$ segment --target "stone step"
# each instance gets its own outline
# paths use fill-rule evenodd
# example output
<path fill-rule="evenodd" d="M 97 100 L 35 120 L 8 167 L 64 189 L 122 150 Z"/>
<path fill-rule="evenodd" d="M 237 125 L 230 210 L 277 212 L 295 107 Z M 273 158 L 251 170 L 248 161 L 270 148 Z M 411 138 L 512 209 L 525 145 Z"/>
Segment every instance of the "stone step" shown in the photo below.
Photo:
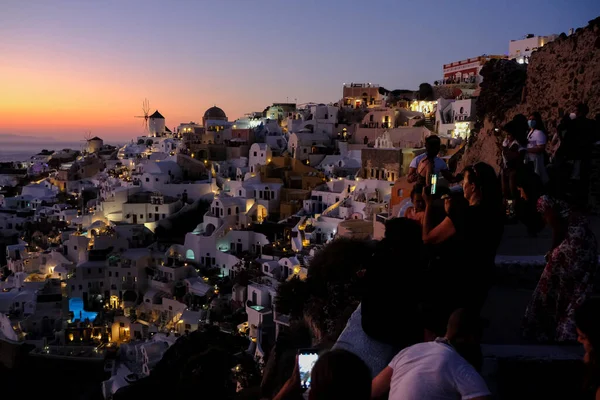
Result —
<path fill-rule="evenodd" d="M 484 360 L 482 374 L 493 394 L 493 399 L 577 399 L 581 388 L 584 374 L 584 367 L 582 362 L 583 352 L 582 346 L 521 345 L 482 345 Z"/>

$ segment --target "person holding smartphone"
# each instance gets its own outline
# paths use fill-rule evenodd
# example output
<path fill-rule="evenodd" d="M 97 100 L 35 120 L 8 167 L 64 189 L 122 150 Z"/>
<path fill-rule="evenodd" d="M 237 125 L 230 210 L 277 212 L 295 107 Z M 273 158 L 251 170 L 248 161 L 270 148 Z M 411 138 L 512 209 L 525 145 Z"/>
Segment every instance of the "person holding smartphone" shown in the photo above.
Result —
<path fill-rule="evenodd" d="M 425 153 L 416 156 L 411 162 L 409 166 L 409 170 L 407 180 L 410 183 L 415 183 L 429 187 L 431 174 L 435 174 L 437 176 L 441 175 L 450 183 L 458 181 L 456 179 L 449 170 L 445 161 L 438 157 L 438 154 L 441 148 L 441 139 L 436 135 L 430 135 L 425 140 Z"/>
<path fill-rule="evenodd" d="M 454 244 L 453 248 L 467 246 L 469 250 L 469 255 L 449 263 L 443 262 L 435 270 L 452 269 L 452 282 L 434 275 L 429 278 L 435 281 L 441 281 L 441 287 L 447 298 L 440 294 L 440 305 L 445 304 L 449 307 L 471 307 L 480 310 L 484 303 L 491 283 L 491 275 L 494 267 L 496 251 L 502 237 L 504 224 L 504 210 L 499 179 L 492 167 L 484 163 L 478 163 L 464 169 L 463 194 L 468 203 L 468 208 L 456 213 L 452 212 L 436 225 L 433 221 L 433 199 L 426 189 L 423 193 L 426 205 L 422 234 L 423 242 L 427 245 L 441 246 L 452 240 L 459 240 L 460 245 Z"/>
<path fill-rule="evenodd" d="M 363 361 L 357 356 L 345 350 L 331 350 L 319 356 L 315 349 L 304 349 L 299 351 L 296 365 L 293 374 L 273 400 L 303 399 L 314 400 L 369 400 L 371 396 L 371 373 Z M 305 380 L 307 373 L 310 378 Z"/>

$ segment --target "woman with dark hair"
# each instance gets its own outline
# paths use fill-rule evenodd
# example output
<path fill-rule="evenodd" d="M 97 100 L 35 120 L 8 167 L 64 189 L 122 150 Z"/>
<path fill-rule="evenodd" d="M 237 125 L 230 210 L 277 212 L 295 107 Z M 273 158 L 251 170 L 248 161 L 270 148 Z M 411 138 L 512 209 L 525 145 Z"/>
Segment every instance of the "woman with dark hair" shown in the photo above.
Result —
<path fill-rule="evenodd" d="M 515 137 L 520 143 L 526 147 L 527 141 L 527 134 L 530 129 L 528 125 L 528 118 L 523 114 L 518 114 L 513 117 L 512 122 L 515 127 Z"/>
<path fill-rule="evenodd" d="M 597 244 L 595 236 L 589 227 L 587 219 L 582 215 L 572 211 L 569 204 L 544 194 L 538 201 L 537 208 L 553 231 L 553 241 L 552 248 L 546 255 L 546 265 L 525 314 L 523 329 L 523 336 L 542 342 L 567 342 L 576 340 L 574 312 L 592 292 L 594 276 L 598 266 Z"/>
<path fill-rule="evenodd" d="M 363 361 L 357 356 L 345 350 L 332 350 L 319 357 L 312 370 L 311 375 L 311 388 L 308 395 L 308 400 L 369 400 L 371 396 L 371 386 L 372 380 L 370 371 Z"/>
<path fill-rule="evenodd" d="M 502 237 L 504 212 L 499 178 L 492 167 L 484 163 L 478 163 L 464 170 L 463 189 L 463 194 L 470 206 L 462 213 L 450 213 L 437 227 L 432 224 L 433 209 L 431 197 L 425 189 L 424 194 L 426 202 L 426 208 L 423 229 L 423 240 L 425 244 L 439 245 L 456 238 L 462 240 L 470 249 L 469 257 L 464 257 L 453 273 L 452 291 L 457 302 L 455 308 L 464 307 L 473 307 L 480 310 L 484 303 L 491 283 L 491 275 L 495 260 L 496 251 Z"/>
<path fill-rule="evenodd" d="M 539 112 L 534 112 L 528 117 L 529 132 L 527 136 L 527 151 L 526 162 L 541 179 L 545 185 L 548 181 L 548 177 L 545 162 L 545 158 L 547 139 L 547 134 L 541 116 Z"/>
<path fill-rule="evenodd" d="M 589 395 L 586 397 L 590 399 L 600 400 L 600 360 L 598 356 L 598 351 L 600 351 L 600 299 L 596 298 L 591 298 L 581 305 L 575 312 L 575 322 L 578 342 L 582 344 L 585 350 L 584 361 L 587 371 L 584 383 L 584 392 Z"/>

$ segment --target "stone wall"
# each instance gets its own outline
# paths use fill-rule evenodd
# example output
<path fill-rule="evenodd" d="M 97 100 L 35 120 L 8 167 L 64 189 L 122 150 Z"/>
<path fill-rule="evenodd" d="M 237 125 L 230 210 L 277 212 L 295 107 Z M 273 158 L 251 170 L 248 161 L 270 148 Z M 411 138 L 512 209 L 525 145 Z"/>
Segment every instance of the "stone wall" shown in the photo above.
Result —
<path fill-rule="evenodd" d="M 458 164 L 457 170 L 479 161 L 487 162 L 499 170 L 501 157 L 499 147 L 502 139 L 493 129 L 499 128 L 519 113 L 526 115 L 534 111 L 540 111 L 550 135 L 555 134 L 557 125 L 563 113 L 569 113 L 575 105 L 581 102 L 587 103 L 590 109 L 589 117 L 594 118 L 600 111 L 600 50 L 600 17 L 590 21 L 588 26 L 579 29 L 572 35 L 561 34 L 559 38 L 533 53 L 528 66 L 525 86 L 519 103 L 507 109 L 502 109 L 505 104 L 480 104 L 480 102 L 488 102 L 495 97 L 502 97 L 504 93 L 492 93 L 506 84 L 495 85 L 490 79 L 507 79 L 498 71 L 491 71 L 489 76 L 485 76 L 485 70 L 481 72 L 485 77 L 481 89 L 481 94 L 476 108 L 486 111 L 486 116 L 481 116 L 483 123 L 478 132 L 468 145 L 464 155 Z M 502 68 L 516 70 L 517 66 L 506 63 Z M 520 82 L 515 82 L 516 89 L 521 91 Z"/>
<path fill-rule="evenodd" d="M 527 82 L 524 94 L 523 103 L 513 109 L 507 116 L 512 118 L 514 114 L 538 111 L 542 114 L 550 133 L 554 133 L 562 112 L 568 113 L 577 103 L 584 102 L 589 105 L 591 119 L 600 111 L 600 55 L 600 17 L 592 21 L 587 27 L 578 29 L 575 34 L 570 36 L 562 35 L 557 39 L 533 53 L 527 72 Z"/>

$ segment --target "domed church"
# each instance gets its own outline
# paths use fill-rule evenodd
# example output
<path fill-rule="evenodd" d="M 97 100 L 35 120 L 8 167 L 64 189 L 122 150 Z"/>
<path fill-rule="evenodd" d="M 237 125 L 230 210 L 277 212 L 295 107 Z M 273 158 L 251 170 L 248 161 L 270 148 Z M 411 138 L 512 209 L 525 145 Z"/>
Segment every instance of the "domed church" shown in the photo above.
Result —
<path fill-rule="evenodd" d="M 206 125 L 206 121 L 228 121 L 227 117 L 224 111 L 220 108 L 216 106 L 214 106 L 206 110 L 203 117 L 203 125 L 207 126 Z"/>

